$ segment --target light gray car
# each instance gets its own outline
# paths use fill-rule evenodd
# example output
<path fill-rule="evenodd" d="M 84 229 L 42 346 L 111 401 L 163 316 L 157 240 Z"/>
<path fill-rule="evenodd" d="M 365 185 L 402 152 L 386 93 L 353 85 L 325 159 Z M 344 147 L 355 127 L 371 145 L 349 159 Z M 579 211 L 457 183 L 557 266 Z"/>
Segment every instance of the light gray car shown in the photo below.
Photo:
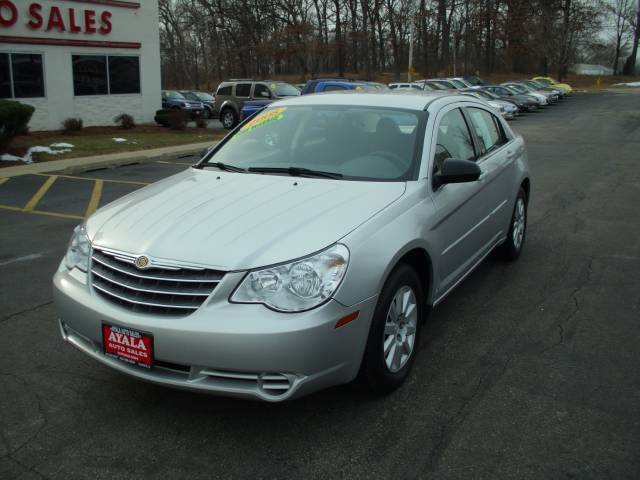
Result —
<path fill-rule="evenodd" d="M 530 184 L 524 141 L 484 102 L 468 96 L 417 93 L 401 95 L 377 93 L 309 95 L 275 103 L 235 129 L 194 167 L 134 192 L 98 210 L 75 230 L 66 255 L 54 277 L 54 293 L 63 339 L 105 365 L 140 379 L 172 387 L 268 401 L 282 401 L 361 377 L 377 394 L 391 391 L 403 382 L 414 363 L 420 331 L 429 308 L 438 304 L 494 249 L 511 261 L 518 257 L 524 244 Z"/>

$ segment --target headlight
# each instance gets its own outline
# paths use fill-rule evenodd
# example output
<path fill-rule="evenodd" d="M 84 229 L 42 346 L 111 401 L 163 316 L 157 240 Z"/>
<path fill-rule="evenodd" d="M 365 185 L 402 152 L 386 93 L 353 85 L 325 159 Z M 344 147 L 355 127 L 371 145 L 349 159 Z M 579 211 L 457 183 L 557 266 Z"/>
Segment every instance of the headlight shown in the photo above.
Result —
<path fill-rule="evenodd" d="M 69 244 L 67 252 L 65 256 L 65 264 L 68 270 L 75 268 L 87 273 L 89 262 L 89 257 L 91 245 L 85 230 L 84 225 L 78 225 L 75 229 Z"/>
<path fill-rule="evenodd" d="M 307 310 L 317 307 L 326 301 L 334 294 L 341 282 L 346 272 L 349 259 L 349 250 L 343 245 L 337 244 L 313 256 L 293 261 L 289 263 L 254 271 L 248 273 L 232 295 L 230 301 L 238 303 L 261 303 L 275 310 L 283 312 L 298 312 Z"/>

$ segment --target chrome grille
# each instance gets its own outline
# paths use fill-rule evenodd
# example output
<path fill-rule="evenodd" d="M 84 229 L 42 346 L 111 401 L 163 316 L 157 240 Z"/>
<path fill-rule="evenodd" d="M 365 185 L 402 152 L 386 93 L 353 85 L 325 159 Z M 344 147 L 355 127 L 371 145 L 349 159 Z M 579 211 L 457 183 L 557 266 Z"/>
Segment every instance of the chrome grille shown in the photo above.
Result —
<path fill-rule="evenodd" d="M 119 252 L 94 247 L 92 253 L 91 272 L 93 289 L 102 297 L 134 312 L 174 315 L 188 315 L 197 309 L 213 291 L 224 276 L 224 272 L 204 268 L 152 261 L 149 268 L 142 270 L 135 266 L 135 256 Z"/>

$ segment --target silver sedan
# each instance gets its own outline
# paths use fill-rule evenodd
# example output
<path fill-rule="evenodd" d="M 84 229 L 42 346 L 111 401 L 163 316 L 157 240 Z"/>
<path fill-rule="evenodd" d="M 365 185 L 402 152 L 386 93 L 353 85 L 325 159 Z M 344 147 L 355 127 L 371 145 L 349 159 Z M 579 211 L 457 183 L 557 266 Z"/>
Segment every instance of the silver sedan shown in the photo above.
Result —
<path fill-rule="evenodd" d="M 233 131 L 192 168 L 126 196 L 102 208 L 75 229 L 67 253 L 54 277 L 54 295 L 62 338 L 81 351 L 108 366 L 139 379 L 177 388 L 269 401 L 281 401 L 360 378 L 376 393 L 386 393 L 403 384 L 414 362 L 422 324 L 428 310 L 439 303 L 494 249 L 507 260 L 517 259 L 525 241 L 530 182 L 524 141 L 484 101 L 458 95 L 416 93 L 405 96 L 379 93 L 311 95 L 274 103 Z"/>

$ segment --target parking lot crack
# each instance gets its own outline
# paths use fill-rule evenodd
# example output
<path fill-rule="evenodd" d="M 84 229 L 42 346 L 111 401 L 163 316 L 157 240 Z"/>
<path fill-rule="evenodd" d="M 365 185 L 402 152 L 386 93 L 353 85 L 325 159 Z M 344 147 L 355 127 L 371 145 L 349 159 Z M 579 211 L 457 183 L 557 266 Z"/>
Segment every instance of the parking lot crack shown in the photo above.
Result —
<path fill-rule="evenodd" d="M 596 257 L 591 256 L 586 267 L 585 281 L 581 283 L 573 289 L 570 297 L 573 303 L 573 309 L 565 317 L 556 324 L 556 326 L 558 333 L 558 338 L 552 345 L 542 351 L 543 354 L 561 345 L 565 342 L 566 335 L 566 331 L 565 327 L 580 313 L 580 305 L 579 296 L 583 288 L 592 281 L 593 269 L 593 264 Z"/>
<path fill-rule="evenodd" d="M 32 312 L 41 308 L 49 305 L 53 303 L 53 301 L 49 301 L 14 313 L 10 315 L 0 319 L 0 323 L 10 320 L 15 317 L 19 316 L 26 313 Z"/>
<path fill-rule="evenodd" d="M 482 394 L 490 389 L 505 373 L 514 357 L 513 353 L 503 362 L 492 363 L 484 374 L 480 376 L 471 394 L 465 398 L 460 406 L 450 418 L 441 426 L 440 433 L 437 443 L 430 452 L 428 464 L 429 469 L 433 470 L 436 466 L 443 454 L 453 435 L 453 428 L 457 425 L 463 422 L 469 413 L 470 407 Z"/>
<path fill-rule="evenodd" d="M 28 472 L 32 472 L 41 478 L 47 478 L 36 469 L 39 464 L 35 464 L 30 466 L 24 463 L 14 455 L 36 439 L 49 423 L 47 414 L 42 404 L 42 400 L 40 396 L 32 391 L 35 398 L 35 402 L 37 407 L 37 413 L 42 420 L 36 431 L 16 447 L 12 449 L 11 444 L 5 433 L 1 433 L 3 443 L 5 444 L 7 452 L 2 458 L 9 458 Z M 28 383 L 22 378 L 14 374 L 6 373 L 0 373 L 1 376 L 5 376 L 13 378 L 28 389 Z"/>

